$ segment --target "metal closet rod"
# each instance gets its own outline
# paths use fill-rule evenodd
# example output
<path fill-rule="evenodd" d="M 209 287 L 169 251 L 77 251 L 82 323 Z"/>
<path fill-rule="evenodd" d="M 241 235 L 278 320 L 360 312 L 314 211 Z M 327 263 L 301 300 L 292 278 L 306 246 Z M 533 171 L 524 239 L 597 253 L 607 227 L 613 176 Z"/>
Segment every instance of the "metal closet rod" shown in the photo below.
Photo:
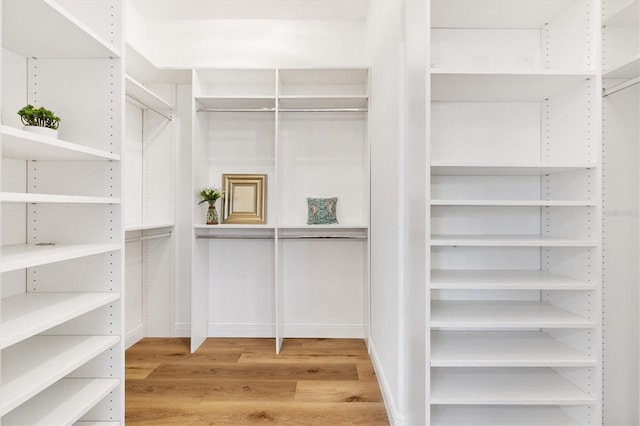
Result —
<path fill-rule="evenodd" d="M 634 78 L 629 80 L 615 86 L 609 89 L 604 89 L 603 92 L 603 97 L 606 97 L 617 92 L 640 83 L 640 77 L 636 77 Z"/>
<path fill-rule="evenodd" d="M 369 108 L 279 108 L 278 112 L 367 112 Z M 277 108 L 209 108 L 199 107 L 195 110 L 198 112 L 275 112 Z"/>
<path fill-rule="evenodd" d="M 171 231 L 166 233 L 149 235 L 150 236 L 145 236 L 133 237 L 125 239 L 125 243 L 133 242 L 150 240 L 154 239 L 170 237 L 172 235 Z"/>
<path fill-rule="evenodd" d="M 360 240 L 367 239 L 367 237 L 362 235 L 328 235 L 324 236 L 320 235 L 290 235 L 288 236 L 279 236 L 278 239 L 356 239 Z M 271 235 L 196 235 L 196 239 L 275 239 L 275 236 Z"/>
<path fill-rule="evenodd" d="M 126 94 L 126 97 L 128 101 L 139 107 L 146 109 L 148 109 L 156 113 L 170 121 L 172 121 L 172 116 L 168 115 L 161 111 L 148 105 L 139 99 L 134 96 L 130 94 Z"/>

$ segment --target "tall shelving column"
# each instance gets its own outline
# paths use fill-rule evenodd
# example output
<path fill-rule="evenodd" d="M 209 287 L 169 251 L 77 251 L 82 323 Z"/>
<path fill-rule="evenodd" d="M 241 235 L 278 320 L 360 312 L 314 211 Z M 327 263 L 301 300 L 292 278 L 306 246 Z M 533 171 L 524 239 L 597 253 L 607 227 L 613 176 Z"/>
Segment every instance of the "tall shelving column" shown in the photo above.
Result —
<path fill-rule="evenodd" d="M 212 69 L 194 69 L 193 78 L 194 119 L 193 128 L 193 228 L 194 232 L 192 262 L 192 352 L 210 335 L 229 337 L 275 337 L 274 290 L 275 275 L 274 263 L 275 206 L 277 195 L 275 180 L 275 131 L 276 69 Z M 223 187 L 222 174 L 267 174 L 267 189 L 266 224 L 251 225 L 237 224 L 205 225 L 206 204 L 198 206 L 200 189 L 206 186 Z M 222 222 L 222 202 L 218 202 L 217 207 Z"/>
<path fill-rule="evenodd" d="M 602 34 L 603 102 L 602 109 L 603 225 L 602 229 L 603 253 L 603 424 L 637 424 L 640 420 L 637 403 L 640 391 L 639 361 L 639 278 L 638 259 L 640 255 L 639 217 L 640 177 L 638 173 L 640 132 L 638 123 L 640 96 L 640 2 L 636 0 L 602 0 Z"/>
<path fill-rule="evenodd" d="M 125 81 L 126 105 L 123 163 L 126 246 L 126 299 L 125 320 L 126 348 L 144 337 L 175 336 L 175 238 L 174 234 L 176 185 L 176 127 L 173 120 L 173 107 L 176 97 L 176 86 L 170 73 L 165 74 L 158 70 L 131 47 L 127 45 L 127 61 Z"/>
<path fill-rule="evenodd" d="M 278 70 L 278 137 L 277 141 L 278 209 L 277 242 L 278 272 L 277 293 L 283 295 L 276 327 L 286 337 L 335 337 L 366 338 L 368 333 L 369 279 L 369 153 L 368 130 L 369 73 L 367 68 L 300 68 Z M 307 197 L 314 198 L 337 198 L 337 224 L 307 225 Z"/>
<path fill-rule="evenodd" d="M 0 323 L 0 424 L 120 424 L 124 422 L 123 329 L 121 298 L 123 247 L 120 164 L 123 79 L 121 60 L 122 7 L 118 1 L 101 1 L 91 5 L 74 2 L 50 1 L 2 2 L 2 88 L 0 142 L 3 176 L 0 195 L 2 206 L 2 252 L 0 256 L 2 319 Z M 27 103 L 44 106 L 61 116 L 60 139 L 40 135 L 23 130 L 15 111 Z"/>
<path fill-rule="evenodd" d="M 427 418 L 432 425 L 599 424 L 601 420 L 600 321 L 600 230 L 599 92 L 599 2 L 587 0 L 553 1 L 522 0 L 517 2 L 453 0 L 431 1 L 431 239 L 430 313 L 427 319 L 430 340 Z"/>

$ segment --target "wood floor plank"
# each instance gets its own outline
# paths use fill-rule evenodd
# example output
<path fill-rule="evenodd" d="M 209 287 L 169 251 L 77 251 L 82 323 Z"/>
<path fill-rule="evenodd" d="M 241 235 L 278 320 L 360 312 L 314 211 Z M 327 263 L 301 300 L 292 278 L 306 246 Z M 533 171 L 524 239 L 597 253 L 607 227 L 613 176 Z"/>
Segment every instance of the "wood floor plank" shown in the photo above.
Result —
<path fill-rule="evenodd" d="M 295 393 L 295 400 L 302 402 L 382 402 L 381 394 L 376 382 L 369 381 L 365 382 L 359 381 L 299 381 Z"/>
<path fill-rule="evenodd" d="M 297 351 L 277 354 L 257 353 L 243 353 L 238 360 L 239 363 L 264 363 L 269 364 L 273 363 L 280 364 L 297 364 L 301 363 L 306 364 L 320 363 L 327 364 L 343 363 L 347 364 L 354 363 L 370 363 L 367 353 L 359 354 L 350 354 L 346 353 L 331 354 L 330 351 L 320 354 L 316 353 L 312 350 L 304 350 L 308 353 L 299 354 Z"/>
<path fill-rule="evenodd" d="M 128 379 L 144 379 L 160 365 L 157 363 L 126 363 L 125 372 L 125 377 L 128 381 Z"/>
<path fill-rule="evenodd" d="M 223 379 L 260 380 L 328 380 L 332 379 L 349 380 L 358 380 L 356 364 L 294 364 L 290 365 L 274 364 L 252 364 L 234 365 L 230 364 L 192 365 L 180 364 L 162 364 L 149 375 L 149 379 L 185 379 L 200 380 Z"/>
<path fill-rule="evenodd" d="M 195 381 L 189 379 L 175 380 L 127 380 L 125 386 L 128 400 L 132 402 L 142 402 L 150 397 L 157 398 L 177 398 L 181 400 L 190 399 L 196 403 L 203 399 L 210 400 L 265 401 L 282 401 L 293 400 L 296 390 L 296 381 L 217 380 Z"/>
<path fill-rule="evenodd" d="M 369 426 L 388 425 L 387 417 L 382 403 L 299 403 L 295 404 L 277 403 L 233 403 L 225 405 L 218 402 L 203 402 L 195 408 L 196 415 L 212 424 L 247 425 L 262 424 L 266 423 L 281 425 L 319 425 L 323 426 L 334 425 L 365 425 Z"/>

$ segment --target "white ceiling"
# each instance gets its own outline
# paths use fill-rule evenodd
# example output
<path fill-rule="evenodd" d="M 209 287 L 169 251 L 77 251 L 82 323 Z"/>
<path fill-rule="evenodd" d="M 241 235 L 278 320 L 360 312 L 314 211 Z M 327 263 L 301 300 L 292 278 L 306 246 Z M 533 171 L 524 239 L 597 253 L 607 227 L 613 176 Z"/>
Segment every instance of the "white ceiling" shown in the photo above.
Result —
<path fill-rule="evenodd" d="M 369 0 L 128 0 L 145 19 L 295 19 L 362 20 L 366 19 Z"/>

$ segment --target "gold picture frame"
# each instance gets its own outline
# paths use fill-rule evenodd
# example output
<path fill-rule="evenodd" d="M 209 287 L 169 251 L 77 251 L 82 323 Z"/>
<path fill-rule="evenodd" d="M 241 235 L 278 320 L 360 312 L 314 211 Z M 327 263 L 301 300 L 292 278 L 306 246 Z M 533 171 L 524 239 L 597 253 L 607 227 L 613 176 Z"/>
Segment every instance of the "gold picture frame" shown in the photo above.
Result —
<path fill-rule="evenodd" d="M 261 174 L 223 174 L 224 199 L 223 216 L 223 223 L 230 224 L 266 224 L 266 185 L 267 175 Z"/>

